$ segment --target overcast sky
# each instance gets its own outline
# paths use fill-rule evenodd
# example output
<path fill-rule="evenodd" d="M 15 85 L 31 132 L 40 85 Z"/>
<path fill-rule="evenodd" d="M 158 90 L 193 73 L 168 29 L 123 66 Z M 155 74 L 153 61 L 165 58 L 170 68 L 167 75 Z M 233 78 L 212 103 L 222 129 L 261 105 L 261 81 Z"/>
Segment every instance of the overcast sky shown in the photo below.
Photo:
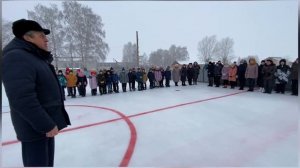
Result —
<path fill-rule="evenodd" d="M 234 54 L 236 57 L 246 57 L 249 55 L 258 55 L 260 59 L 272 56 L 287 57 L 293 61 L 298 55 L 298 0 L 282 1 L 217 1 L 213 2 L 197 1 L 176 1 L 172 2 L 160 1 L 115 1 L 111 2 L 105 1 L 78 1 L 81 3 L 91 7 L 94 12 L 102 17 L 106 34 L 107 35 L 105 41 L 109 44 L 110 50 L 106 61 L 111 61 L 115 59 L 122 62 L 122 50 L 125 43 L 130 42 L 135 42 L 135 31 L 139 31 L 139 36 L 140 54 L 146 53 L 149 57 L 150 53 L 160 48 L 167 49 L 173 44 L 187 47 L 190 55 L 190 61 L 199 61 L 197 46 L 199 41 L 205 36 L 216 35 L 218 40 L 226 37 L 230 37 L 234 39 Z M 2 1 L 2 18 L 12 21 L 23 18 L 27 18 L 27 10 L 32 10 L 35 5 L 39 3 L 45 5 L 52 3 L 60 5 L 61 1 Z"/>

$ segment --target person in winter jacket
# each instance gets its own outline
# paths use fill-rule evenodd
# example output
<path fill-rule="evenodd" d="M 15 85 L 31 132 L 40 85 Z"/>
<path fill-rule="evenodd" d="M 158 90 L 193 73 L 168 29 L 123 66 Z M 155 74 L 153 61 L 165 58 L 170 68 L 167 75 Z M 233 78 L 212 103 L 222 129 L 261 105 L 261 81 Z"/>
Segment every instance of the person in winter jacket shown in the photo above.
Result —
<path fill-rule="evenodd" d="M 149 80 L 150 84 L 150 89 L 153 89 L 155 86 L 155 77 L 153 72 L 153 68 L 150 68 L 148 73 L 147 76 Z"/>
<path fill-rule="evenodd" d="M 76 96 L 76 89 L 77 77 L 73 72 L 73 70 L 70 70 L 69 74 L 66 75 L 67 83 L 67 89 L 68 89 L 70 93 L 72 98 L 75 98 Z"/>
<path fill-rule="evenodd" d="M 274 75 L 276 71 L 276 66 L 271 59 L 267 60 L 266 61 L 266 67 L 265 65 L 263 69 L 264 79 L 264 93 L 266 93 L 271 94 L 274 86 L 274 77 L 275 77 Z"/>
<path fill-rule="evenodd" d="M 62 70 L 59 70 L 58 73 L 57 77 L 59 81 L 61 88 L 63 96 L 64 101 L 65 99 L 65 89 L 67 84 L 67 80 L 65 76 L 63 75 Z"/>
<path fill-rule="evenodd" d="M 234 64 L 232 64 L 229 69 L 229 82 L 232 90 L 233 89 L 234 89 L 236 85 L 237 71 L 237 66 Z"/>
<path fill-rule="evenodd" d="M 162 78 L 159 83 L 160 88 L 161 87 L 165 87 L 164 86 L 163 82 L 165 78 L 165 69 L 164 71 L 163 67 L 160 67 L 161 76 Z"/>
<path fill-rule="evenodd" d="M 215 64 L 214 69 L 214 82 L 216 87 L 219 87 L 221 83 L 220 79 L 221 81 L 222 71 L 223 66 L 222 64 L 219 60 L 218 63 Z"/>
<path fill-rule="evenodd" d="M 298 57 L 292 65 L 291 70 L 292 89 L 292 95 L 296 95 L 297 97 L 298 93 L 298 67 L 299 69 Z"/>
<path fill-rule="evenodd" d="M 98 87 L 97 79 L 97 75 L 96 71 L 91 70 L 93 71 L 90 72 L 89 79 L 89 83 L 91 90 L 91 94 L 92 96 L 96 96 L 97 94 L 97 85 Z"/>
<path fill-rule="evenodd" d="M 135 91 L 136 87 L 135 89 L 136 75 L 136 73 L 134 68 L 130 69 L 128 73 L 129 83 L 129 87 L 130 91 Z"/>
<path fill-rule="evenodd" d="M 261 63 L 258 68 L 258 75 L 257 84 L 260 89 L 259 90 L 260 92 L 264 92 L 263 86 L 264 88 L 264 83 L 263 76 L 264 76 L 263 72 L 263 68 L 265 65 L 265 60 L 262 60 Z"/>
<path fill-rule="evenodd" d="M 170 87 L 171 73 L 170 66 L 167 66 L 165 73 L 165 80 L 166 78 L 165 85 L 166 87 Z"/>
<path fill-rule="evenodd" d="M 98 75 L 97 76 L 97 83 L 99 87 L 99 91 L 100 95 L 107 94 L 106 83 L 106 77 L 103 71 L 104 70 L 100 70 Z"/>
<path fill-rule="evenodd" d="M 200 71 L 200 65 L 196 62 L 194 62 L 193 65 L 194 72 L 193 83 L 195 85 L 197 85 L 198 75 L 199 77 Z"/>
<path fill-rule="evenodd" d="M 186 86 L 185 81 L 186 83 L 187 73 L 187 68 L 185 64 L 183 64 L 181 69 L 180 72 L 181 78 L 182 86 Z"/>
<path fill-rule="evenodd" d="M 179 65 L 177 63 L 176 65 L 175 63 L 174 68 L 172 72 L 172 78 L 175 84 L 175 86 L 178 86 L 178 82 L 179 82 L 181 76 L 180 73 Z"/>
<path fill-rule="evenodd" d="M 125 92 L 126 92 L 127 84 L 129 81 L 128 76 L 126 72 L 124 67 L 123 66 L 122 70 L 119 75 L 120 81 L 121 84 L 122 82 L 122 91 Z"/>
<path fill-rule="evenodd" d="M 247 61 L 245 60 L 241 60 L 240 65 L 238 67 L 238 78 L 240 87 L 239 90 L 244 90 L 245 82 L 246 84 L 246 78 L 245 76 L 247 68 Z"/>
<path fill-rule="evenodd" d="M 107 70 L 106 73 L 106 85 L 108 94 L 111 94 L 112 92 L 112 86 L 113 82 L 112 75 L 110 70 Z"/>
<path fill-rule="evenodd" d="M 146 73 L 144 68 L 142 68 L 143 82 L 142 86 L 142 90 L 146 90 L 147 88 L 147 79 L 148 81 L 147 73 Z"/>
<path fill-rule="evenodd" d="M 191 85 L 192 85 L 194 75 L 194 71 L 192 63 L 189 63 L 188 66 L 187 70 L 187 74 L 188 84 Z"/>
<path fill-rule="evenodd" d="M 283 59 L 281 61 L 280 59 L 279 65 L 277 67 L 277 72 L 275 73 L 276 79 L 276 93 L 280 93 L 284 94 L 285 93 L 285 89 L 286 85 L 288 82 L 289 77 L 290 73 L 290 68 L 287 64 L 286 66 L 286 61 L 287 60 Z"/>
<path fill-rule="evenodd" d="M 114 70 L 111 70 L 112 82 L 113 86 L 113 90 L 115 93 L 119 93 L 119 77 L 117 73 L 116 74 Z"/>
<path fill-rule="evenodd" d="M 161 87 L 160 83 L 162 79 L 162 75 L 161 71 L 159 67 L 156 67 L 155 72 L 154 70 L 155 80 L 155 86 L 157 87 Z"/>
<path fill-rule="evenodd" d="M 227 88 L 227 87 L 229 83 L 229 70 L 230 68 L 228 64 L 226 62 L 224 66 L 222 69 L 222 76 L 223 84 L 223 88 Z"/>
<path fill-rule="evenodd" d="M 66 67 L 65 73 L 65 77 L 69 74 L 70 70 L 69 67 Z M 70 90 L 67 88 L 67 94 L 68 92 L 67 96 L 71 96 Z"/>
<path fill-rule="evenodd" d="M 143 75 L 140 68 L 139 67 L 136 73 L 136 79 L 138 83 L 138 91 L 142 91 L 143 79 Z"/>
<path fill-rule="evenodd" d="M 206 68 L 207 70 L 208 77 L 209 81 L 209 85 L 207 86 L 213 87 L 214 79 L 214 66 L 215 66 L 213 62 L 209 62 L 209 63 Z"/>
<path fill-rule="evenodd" d="M 87 78 L 83 72 L 83 70 L 82 72 L 79 68 L 77 71 L 77 83 L 76 83 L 79 93 L 80 96 L 85 97 L 86 95 L 86 94 Z"/>
<path fill-rule="evenodd" d="M 249 59 L 249 63 L 248 65 L 245 73 L 245 77 L 248 81 L 249 89 L 247 90 L 253 92 L 254 90 L 255 82 L 258 76 L 258 66 L 256 62 L 255 58 L 251 58 Z"/>
<path fill-rule="evenodd" d="M 24 167 L 54 167 L 55 136 L 64 128 L 70 125 L 70 120 L 64 106 L 63 98 L 60 86 L 54 67 L 51 63 L 53 61 L 53 57 L 51 53 L 48 49 L 48 41 L 47 36 L 51 31 L 43 28 L 38 23 L 32 20 L 21 19 L 12 23 L 12 31 L 15 36 L 4 48 L 1 67 L 3 71 L 2 76 L 3 83 L 9 103 L 11 119 L 17 138 L 21 142 L 22 156 Z"/>

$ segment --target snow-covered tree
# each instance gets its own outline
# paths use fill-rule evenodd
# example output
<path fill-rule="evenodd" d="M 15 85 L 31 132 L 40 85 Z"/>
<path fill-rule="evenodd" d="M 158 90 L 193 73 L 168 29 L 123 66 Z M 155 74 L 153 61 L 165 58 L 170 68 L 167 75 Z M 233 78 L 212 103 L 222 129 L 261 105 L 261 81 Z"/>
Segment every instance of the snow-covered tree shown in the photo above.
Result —
<path fill-rule="evenodd" d="M 201 61 L 205 61 L 203 62 L 207 63 L 212 60 L 215 55 L 216 55 L 217 49 L 217 40 L 215 35 L 211 36 L 207 36 L 202 39 L 198 44 L 198 50 L 199 54 L 198 55 Z"/>
<path fill-rule="evenodd" d="M 233 51 L 234 53 L 233 48 L 234 42 L 232 38 L 226 37 L 227 38 L 223 38 L 220 42 L 218 42 L 216 46 L 217 46 L 216 59 L 220 60 L 223 63 L 230 63 L 234 58 Z"/>
<path fill-rule="evenodd" d="M 57 68 L 59 56 L 60 57 L 64 55 L 64 49 L 63 45 L 65 32 L 64 33 L 63 20 L 63 12 L 58 9 L 57 5 L 51 3 L 49 7 L 38 4 L 34 7 L 33 11 L 27 11 L 28 15 L 28 19 L 31 19 L 36 21 L 42 25 L 42 27 L 49 29 L 51 33 L 48 36 L 49 44 L 49 48 L 54 56 L 54 59 L 56 68 Z"/>
<path fill-rule="evenodd" d="M 130 42 L 128 42 L 128 43 L 124 45 L 123 50 L 123 56 L 122 60 L 123 62 L 134 63 L 136 64 L 137 62 L 137 45 Z"/>
<path fill-rule="evenodd" d="M 12 32 L 12 22 L 6 20 L 2 18 L 2 48 L 4 48 L 14 37 L 13 33 Z"/>
<path fill-rule="evenodd" d="M 87 61 L 92 61 L 101 62 L 105 60 L 109 50 L 108 44 L 104 40 L 105 36 L 106 36 L 105 32 L 103 28 L 104 25 L 101 17 L 93 13 L 92 9 L 86 6 L 84 6 L 79 3 L 75 1 L 63 1 L 63 10 L 64 18 L 66 25 L 66 35 L 70 41 L 66 48 L 71 46 L 76 50 L 72 54 L 79 56 L 82 60 L 82 66 L 86 68 Z"/>

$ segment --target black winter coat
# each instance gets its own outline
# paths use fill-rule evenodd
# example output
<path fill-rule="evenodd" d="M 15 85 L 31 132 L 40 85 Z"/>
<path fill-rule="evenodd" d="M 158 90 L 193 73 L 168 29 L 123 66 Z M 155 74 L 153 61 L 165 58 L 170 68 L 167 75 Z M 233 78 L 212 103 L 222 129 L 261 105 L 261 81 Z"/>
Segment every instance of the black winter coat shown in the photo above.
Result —
<path fill-rule="evenodd" d="M 136 78 L 136 72 L 129 72 L 128 75 L 129 81 L 130 83 L 135 82 Z"/>
<path fill-rule="evenodd" d="M 219 77 L 223 76 L 222 75 L 222 68 L 223 68 L 222 64 L 215 64 L 214 67 L 214 73 L 213 71 L 214 75 L 214 76 Z"/>
<path fill-rule="evenodd" d="M 187 73 L 187 68 L 182 68 L 180 72 L 181 76 L 181 81 L 186 81 Z"/>
<path fill-rule="evenodd" d="M 155 76 L 153 72 L 148 72 L 147 76 L 150 82 L 151 81 L 155 81 Z"/>
<path fill-rule="evenodd" d="M 209 63 L 207 67 L 207 69 L 208 73 L 207 71 L 208 77 L 214 77 L 214 66 L 216 66 L 212 63 Z"/>
<path fill-rule="evenodd" d="M 3 49 L 3 60 L 2 67 L 3 82 L 10 105 L 12 122 L 17 135 L 18 140 L 25 142 L 28 141 L 32 141 L 42 139 L 46 137 L 46 133 L 52 130 L 56 126 L 60 130 L 70 125 L 69 117 L 64 107 L 64 102 L 60 87 L 53 65 L 49 64 L 53 61 L 52 55 L 48 52 L 40 49 L 32 43 L 16 38 L 15 38 Z"/>
<path fill-rule="evenodd" d="M 187 69 L 187 77 L 188 79 L 192 79 L 194 76 L 194 72 L 195 74 L 194 69 L 193 67 L 190 68 L 189 66 Z"/>
<path fill-rule="evenodd" d="M 244 64 L 240 64 L 238 67 L 238 78 L 241 79 L 245 79 L 245 75 L 247 68 L 247 63 L 242 63 Z"/>
<path fill-rule="evenodd" d="M 166 80 L 171 80 L 171 71 L 170 70 L 166 70 L 164 74 Z"/>

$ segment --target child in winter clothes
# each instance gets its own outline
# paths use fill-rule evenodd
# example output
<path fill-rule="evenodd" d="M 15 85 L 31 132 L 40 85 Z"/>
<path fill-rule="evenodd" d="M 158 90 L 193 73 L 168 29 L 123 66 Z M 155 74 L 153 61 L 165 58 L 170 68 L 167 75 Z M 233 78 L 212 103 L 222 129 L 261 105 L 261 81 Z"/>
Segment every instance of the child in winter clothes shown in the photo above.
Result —
<path fill-rule="evenodd" d="M 280 93 L 284 94 L 285 93 L 285 89 L 287 82 L 288 84 L 288 80 L 290 73 L 290 68 L 287 64 L 286 66 L 286 61 L 287 60 L 283 59 L 278 63 L 281 64 L 277 66 L 277 72 L 275 73 L 276 79 L 276 93 Z"/>
<path fill-rule="evenodd" d="M 123 66 L 122 70 L 119 75 L 120 81 L 121 84 L 122 82 L 122 91 L 125 92 L 126 92 L 127 83 L 129 82 L 128 76 L 126 72 L 124 67 Z"/>
<path fill-rule="evenodd" d="M 155 86 L 155 77 L 153 71 L 153 70 L 154 69 L 150 68 L 148 73 L 147 76 L 149 80 L 150 84 L 150 89 L 153 89 Z"/>
<path fill-rule="evenodd" d="M 166 81 L 165 83 L 166 87 L 170 87 L 171 73 L 170 66 L 167 66 L 165 73 L 165 77 Z"/>
<path fill-rule="evenodd" d="M 89 78 L 89 83 L 91 90 L 91 92 L 92 96 L 96 96 L 97 94 L 97 75 L 96 71 L 91 71 Z"/>
<path fill-rule="evenodd" d="M 75 98 L 76 96 L 76 88 L 77 78 L 75 74 L 74 75 L 72 69 L 71 71 L 70 69 L 69 74 L 66 75 L 67 83 L 67 87 L 69 91 L 71 96 L 73 97 L 71 98 Z"/>
<path fill-rule="evenodd" d="M 245 78 L 248 80 L 249 90 L 247 90 L 253 92 L 254 91 L 255 81 L 257 79 L 258 75 L 258 66 L 255 59 L 254 58 L 250 58 L 249 61 L 249 65 L 248 63 L 247 68 L 245 74 Z"/>
<path fill-rule="evenodd" d="M 133 68 L 131 69 L 130 69 L 128 74 L 129 82 L 129 87 L 130 91 L 135 91 L 135 85 L 136 77 L 136 73 L 134 68 Z"/>
<path fill-rule="evenodd" d="M 147 73 L 146 73 L 144 68 L 142 68 L 143 81 L 142 90 L 146 90 L 147 88 L 147 79 L 148 81 Z"/>
<path fill-rule="evenodd" d="M 197 82 L 200 71 L 200 65 L 196 62 L 194 62 L 193 67 L 194 71 L 193 84 L 196 85 L 197 85 Z"/>
<path fill-rule="evenodd" d="M 192 83 L 194 75 L 194 69 L 192 63 L 189 63 L 187 70 L 187 74 L 188 82 L 189 85 L 192 85 Z"/>
<path fill-rule="evenodd" d="M 265 65 L 263 69 L 264 79 L 264 93 L 272 94 L 272 90 L 274 85 L 274 75 L 276 71 L 276 66 L 273 62 L 273 61 L 269 59 L 269 60 L 266 61 L 266 67 Z"/>
<path fill-rule="evenodd" d="M 106 78 L 104 72 L 101 70 L 100 70 L 98 75 L 97 76 L 97 82 L 99 87 L 99 91 L 100 95 L 106 94 L 107 93 L 106 86 Z"/>
<path fill-rule="evenodd" d="M 109 69 L 107 72 L 106 70 L 106 84 L 108 92 L 108 94 L 111 94 L 112 92 L 112 84 L 113 82 L 111 72 Z"/>
<path fill-rule="evenodd" d="M 160 83 L 162 79 L 162 74 L 159 67 L 156 67 L 155 72 L 154 70 L 155 79 L 156 83 L 155 81 L 156 84 L 155 85 L 156 87 L 160 87 Z"/>
<path fill-rule="evenodd" d="M 65 99 L 65 89 L 67 84 L 67 80 L 65 76 L 63 75 L 62 70 L 59 70 L 58 73 L 58 75 L 57 75 L 61 88 L 63 96 L 64 101 Z"/>
<path fill-rule="evenodd" d="M 244 90 L 245 82 L 246 84 L 246 76 L 245 76 L 247 68 L 247 61 L 245 60 L 241 60 L 240 65 L 238 67 L 238 78 L 240 87 L 239 90 Z"/>
<path fill-rule="evenodd" d="M 237 66 L 234 64 L 232 64 L 229 69 L 229 80 L 231 87 L 231 89 L 234 89 L 236 84 L 237 72 Z"/>
<path fill-rule="evenodd" d="M 181 76 L 182 86 L 186 86 L 185 81 L 186 83 L 187 73 L 187 68 L 185 64 L 183 64 L 183 65 L 180 72 Z"/>
<path fill-rule="evenodd" d="M 165 72 L 162 66 L 160 69 L 162 79 L 160 80 L 159 85 L 160 87 L 164 87 L 163 81 L 164 81 L 165 76 Z"/>
<path fill-rule="evenodd" d="M 179 66 L 180 65 L 176 64 L 175 63 L 174 68 L 172 72 L 172 78 L 175 84 L 175 86 L 178 86 L 178 83 L 180 79 L 180 75 L 181 77 L 180 72 Z"/>
<path fill-rule="evenodd" d="M 112 75 L 111 73 L 112 76 L 113 90 L 115 93 L 119 93 L 119 84 L 118 86 L 119 82 L 119 78 L 118 74 L 114 72 L 114 70 L 111 71 Z"/>
<path fill-rule="evenodd" d="M 223 68 L 222 69 L 222 76 L 223 84 L 223 88 L 227 88 L 229 81 L 229 70 L 230 68 L 228 64 L 225 64 Z"/>
<path fill-rule="evenodd" d="M 138 91 L 142 91 L 143 79 L 143 75 L 140 68 L 139 67 L 136 73 L 136 79 L 138 83 Z"/>
<path fill-rule="evenodd" d="M 214 69 L 214 79 L 215 87 L 219 87 L 221 83 L 222 69 L 223 65 L 222 65 L 221 61 L 219 61 L 215 64 Z"/>
<path fill-rule="evenodd" d="M 85 74 L 79 69 L 77 71 L 77 79 L 78 79 L 76 84 L 78 88 L 79 94 L 80 96 L 85 97 L 86 95 L 86 94 L 87 78 Z"/>
<path fill-rule="evenodd" d="M 214 66 L 215 66 L 213 62 L 209 62 L 209 63 L 206 68 L 207 70 L 208 77 L 209 81 L 209 85 L 207 86 L 213 87 L 214 79 Z"/>
<path fill-rule="evenodd" d="M 263 72 L 263 68 L 265 65 L 265 60 L 262 60 L 261 63 L 258 68 L 258 75 L 257 84 L 260 89 L 259 90 L 260 92 L 264 92 L 263 86 L 264 88 L 264 83 L 263 76 L 264 76 Z"/>

